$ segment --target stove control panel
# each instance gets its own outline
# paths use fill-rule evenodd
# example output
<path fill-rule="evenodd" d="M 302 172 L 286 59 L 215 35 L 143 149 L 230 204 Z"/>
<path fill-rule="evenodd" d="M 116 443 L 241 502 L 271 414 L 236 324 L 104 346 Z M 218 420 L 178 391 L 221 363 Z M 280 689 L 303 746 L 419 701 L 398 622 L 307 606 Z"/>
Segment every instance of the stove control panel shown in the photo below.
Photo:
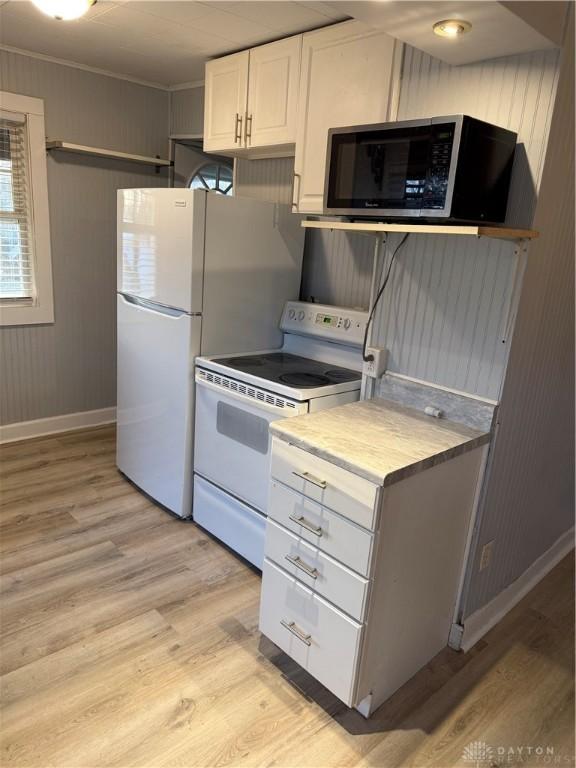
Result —
<path fill-rule="evenodd" d="M 347 308 L 304 302 L 286 302 L 281 323 L 281 329 L 286 332 L 315 337 L 349 345 L 362 346 L 368 316 L 367 312 Z"/>

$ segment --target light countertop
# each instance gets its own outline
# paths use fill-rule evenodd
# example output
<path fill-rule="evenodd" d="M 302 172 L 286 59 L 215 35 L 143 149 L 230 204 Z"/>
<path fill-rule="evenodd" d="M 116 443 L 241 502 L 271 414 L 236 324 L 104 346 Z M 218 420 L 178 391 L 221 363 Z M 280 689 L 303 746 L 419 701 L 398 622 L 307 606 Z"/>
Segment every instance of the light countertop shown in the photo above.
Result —
<path fill-rule="evenodd" d="M 489 442 L 491 433 L 476 430 L 455 422 L 431 417 L 419 411 L 382 399 L 375 399 L 348 404 L 318 412 L 271 422 L 270 431 L 274 436 L 380 485 L 389 485 L 411 475 Z"/>

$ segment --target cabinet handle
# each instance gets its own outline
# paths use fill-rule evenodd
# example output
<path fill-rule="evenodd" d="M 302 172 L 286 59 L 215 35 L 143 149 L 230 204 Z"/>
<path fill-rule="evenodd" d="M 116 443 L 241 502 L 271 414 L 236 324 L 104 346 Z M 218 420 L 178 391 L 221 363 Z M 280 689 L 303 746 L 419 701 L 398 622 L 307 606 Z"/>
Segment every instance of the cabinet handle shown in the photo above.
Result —
<path fill-rule="evenodd" d="M 306 645 L 309 646 L 311 645 L 311 635 L 307 634 L 296 625 L 294 621 L 288 622 L 282 619 L 280 622 L 283 627 L 284 627 Z"/>
<path fill-rule="evenodd" d="M 301 472 L 297 471 L 293 471 L 292 474 L 324 490 L 327 486 L 327 482 L 323 480 L 316 478 L 308 472 L 304 471 Z"/>
<path fill-rule="evenodd" d="M 245 141 L 247 145 L 251 141 L 252 133 L 252 126 L 253 116 L 246 114 L 245 129 Z"/>
<path fill-rule="evenodd" d="M 296 556 L 289 555 L 285 555 L 285 559 L 293 565 L 298 568 L 304 572 L 309 576 L 314 579 L 316 579 L 318 575 L 317 569 L 310 566 L 303 561 L 300 557 Z"/>
<path fill-rule="evenodd" d="M 301 181 L 301 175 L 295 172 L 294 171 L 293 178 L 292 205 L 292 210 L 298 212 Z M 297 187 L 297 192 L 295 191 Z"/>
<path fill-rule="evenodd" d="M 300 525 L 312 533 L 319 537 L 321 537 L 323 533 L 323 529 L 315 525 L 309 521 L 303 516 L 290 515 L 289 518 L 292 521 Z"/>
<path fill-rule="evenodd" d="M 235 131 L 234 142 L 237 143 L 241 142 L 242 138 L 242 123 L 243 117 L 238 113 L 236 113 L 235 118 Z"/>

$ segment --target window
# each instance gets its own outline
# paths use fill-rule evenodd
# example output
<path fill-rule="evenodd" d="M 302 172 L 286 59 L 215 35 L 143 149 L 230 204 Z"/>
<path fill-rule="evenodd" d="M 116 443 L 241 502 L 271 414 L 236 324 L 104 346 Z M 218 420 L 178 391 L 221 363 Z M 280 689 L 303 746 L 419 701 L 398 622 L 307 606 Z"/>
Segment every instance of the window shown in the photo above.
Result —
<path fill-rule="evenodd" d="M 0 91 L 0 325 L 14 325 L 53 322 L 53 307 L 45 148 L 44 115 L 42 100 Z"/>
<path fill-rule="evenodd" d="M 210 162 L 200 167 L 193 177 L 190 183 L 190 188 L 195 189 L 199 188 L 218 192 L 225 195 L 233 195 L 233 171 L 231 166 L 223 163 Z"/>
<path fill-rule="evenodd" d="M 30 304 L 34 297 L 34 284 L 32 270 L 32 257 L 30 237 L 30 207 L 28 189 L 27 136 L 25 117 L 18 119 L 15 115 L 13 119 L 0 118 L 0 244 L 1 248 L 0 275 L 0 300 L 18 300 Z"/>

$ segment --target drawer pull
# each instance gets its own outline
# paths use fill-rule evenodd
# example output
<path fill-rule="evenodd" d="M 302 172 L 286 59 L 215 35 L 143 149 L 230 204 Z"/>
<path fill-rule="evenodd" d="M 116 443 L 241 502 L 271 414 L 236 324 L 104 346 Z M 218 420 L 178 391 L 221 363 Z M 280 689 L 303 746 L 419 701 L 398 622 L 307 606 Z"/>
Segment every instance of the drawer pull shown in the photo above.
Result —
<path fill-rule="evenodd" d="M 280 622 L 282 626 L 289 630 L 291 633 L 307 646 L 311 645 L 311 634 L 306 634 L 293 622 L 288 622 L 282 619 Z"/>
<path fill-rule="evenodd" d="M 317 526 L 310 522 L 303 516 L 290 515 L 289 518 L 292 521 L 300 525 L 318 537 L 322 536 L 323 531 L 321 527 Z"/>
<path fill-rule="evenodd" d="M 325 489 L 327 485 L 326 481 L 318 479 L 309 473 L 305 471 L 301 472 L 293 471 L 292 474 L 322 489 Z"/>
<path fill-rule="evenodd" d="M 308 565 L 298 556 L 286 555 L 285 558 L 286 560 L 304 572 L 309 576 L 314 579 L 316 579 L 318 575 L 317 569 L 312 567 Z"/>

